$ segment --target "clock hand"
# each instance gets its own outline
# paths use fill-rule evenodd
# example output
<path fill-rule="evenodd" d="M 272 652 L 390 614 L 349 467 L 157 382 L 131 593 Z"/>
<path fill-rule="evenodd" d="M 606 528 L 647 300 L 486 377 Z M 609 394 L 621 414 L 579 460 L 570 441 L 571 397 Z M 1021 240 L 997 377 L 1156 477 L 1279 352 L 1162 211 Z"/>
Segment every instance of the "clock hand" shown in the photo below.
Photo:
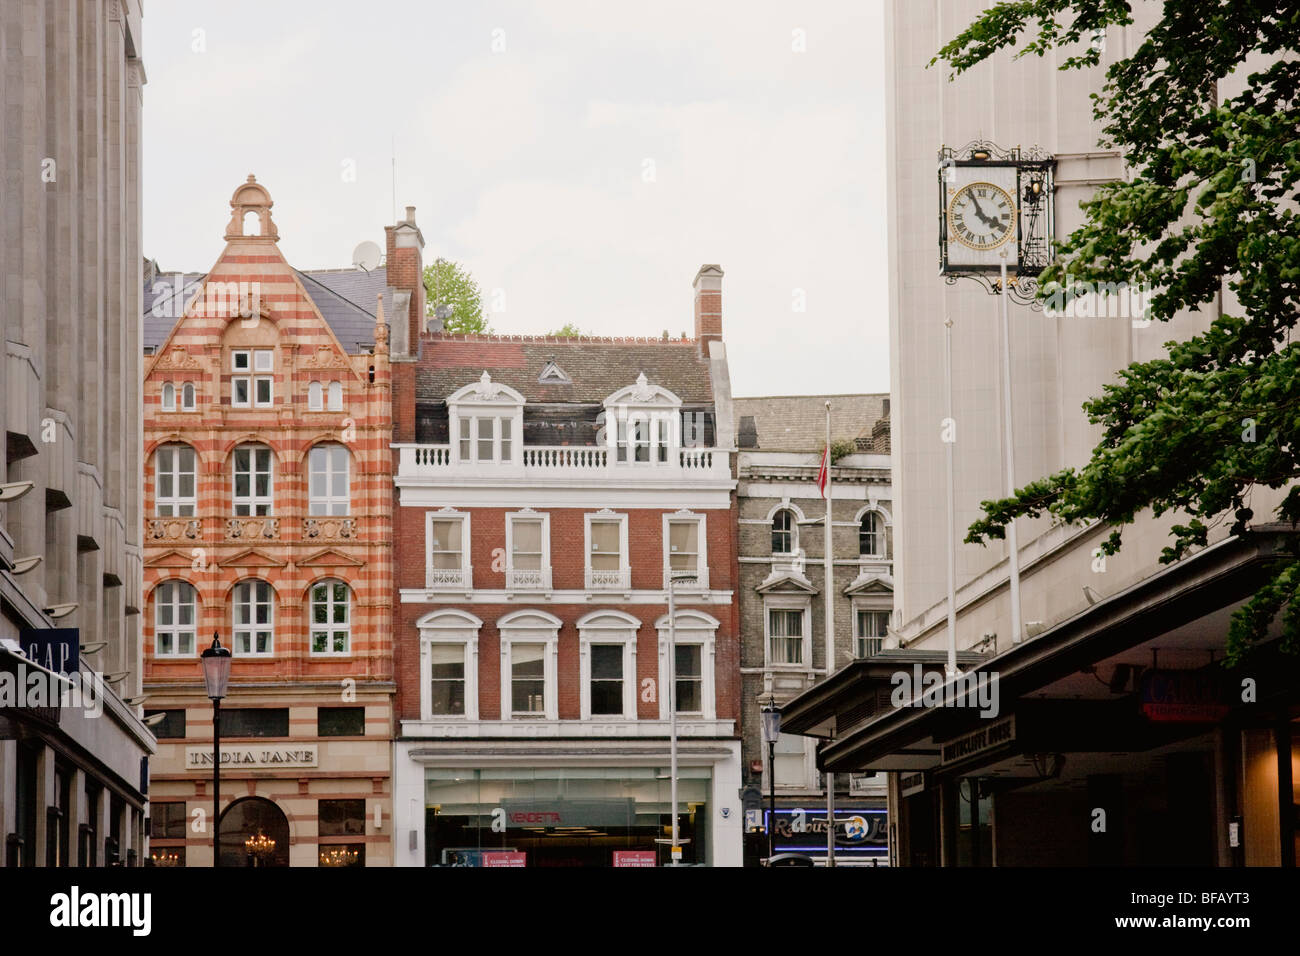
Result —
<path fill-rule="evenodd" d="M 972 204 L 974 205 L 976 217 L 992 229 L 996 229 L 1001 225 L 998 221 L 990 218 L 983 213 L 973 192 L 969 195 L 971 195 Z"/>

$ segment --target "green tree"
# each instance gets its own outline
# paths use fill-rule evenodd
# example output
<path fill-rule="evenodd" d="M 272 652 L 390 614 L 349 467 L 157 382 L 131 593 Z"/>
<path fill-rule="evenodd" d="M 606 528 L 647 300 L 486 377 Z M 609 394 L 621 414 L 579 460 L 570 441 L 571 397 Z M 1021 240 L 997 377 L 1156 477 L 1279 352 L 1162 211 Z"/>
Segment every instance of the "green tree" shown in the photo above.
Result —
<path fill-rule="evenodd" d="M 481 290 L 471 274 L 458 263 L 447 259 L 439 258 L 424 268 L 423 279 L 426 291 L 426 313 L 434 316 L 439 305 L 450 306 L 452 312 L 443 319 L 445 331 L 456 333 L 486 333 L 491 331 L 487 318 L 483 312 Z"/>
<path fill-rule="evenodd" d="M 1141 511 L 1186 513 L 1159 558 L 1166 564 L 1207 543 L 1210 527 L 1230 520 L 1232 533 L 1243 534 L 1252 520 L 1251 489 L 1291 486 L 1275 516 L 1286 523 L 1300 520 L 1300 414 L 1300 344 L 1290 344 L 1300 305 L 1300 221 L 1294 211 L 1300 168 L 1300 64 L 1291 54 L 1300 39 L 1300 6 L 1288 0 L 1165 0 L 1160 20 L 1131 55 L 1110 66 L 1092 108 L 1104 131 L 1102 146 L 1121 149 L 1133 178 L 1103 185 L 1083 207 L 1087 221 L 1060 244 L 1057 261 L 1040 277 L 1039 299 L 1069 289 L 1069 280 L 1151 286 L 1147 318 L 1162 321 L 1216 300 L 1224 284 L 1235 294 L 1241 314 L 1220 316 L 1205 333 L 1167 346 L 1167 357 L 1131 364 L 1083 406 L 1091 421 L 1103 425 L 1103 436 L 1086 464 L 1035 480 L 1008 498 L 983 502 L 985 516 L 969 527 L 967 542 L 1001 538 L 1009 520 L 1046 513 L 1065 523 L 1099 519 L 1112 529 L 1102 548 L 1109 555 L 1119 550 L 1123 528 Z M 1015 0 L 988 9 L 936 55 L 958 75 L 1016 40 L 1032 20 L 1027 42 L 1015 55 L 1042 55 L 1057 45 L 1086 41 L 1061 69 L 1095 67 L 1105 27 L 1132 23 L 1129 3 L 1118 0 Z M 1293 553 L 1231 621 L 1228 663 L 1239 662 L 1280 614 L 1285 652 L 1300 652 L 1300 554 Z M 1230 75 L 1244 88 L 1219 102 L 1219 82 Z"/>
<path fill-rule="evenodd" d="M 589 334 L 578 327 L 572 322 L 567 322 L 564 326 L 547 334 L 558 337 L 578 337 L 585 336 Z"/>

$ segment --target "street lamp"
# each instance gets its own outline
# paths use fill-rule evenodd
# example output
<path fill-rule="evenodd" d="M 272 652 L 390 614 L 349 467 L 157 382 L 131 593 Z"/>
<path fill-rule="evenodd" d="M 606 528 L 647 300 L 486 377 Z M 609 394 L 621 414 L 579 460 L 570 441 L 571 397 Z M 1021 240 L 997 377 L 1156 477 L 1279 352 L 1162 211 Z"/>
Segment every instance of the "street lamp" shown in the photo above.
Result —
<path fill-rule="evenodd" d="M 227 694 L 232 658 L 232 650 L 221 645 L 218 634 L 214 632 L 213 641 L 210 647 L 200 654 L 207 695 L 213 702 L 213 765 L 214 833 L 213 841 L 214 867 L 220 865 L 220 817 L 219 794 L 220 760 L 220 702 Z"/>
<path fill-rule="evenodd" d="M 773 695 L 769 695 L 761 710 L 762 737 L 768 748 L 769 793 L 768 855 L 769 865 L 774 853 L 774 835 L 776 819 L 775 814 L 775 746 L 780 733 L 781 713 Z"/>

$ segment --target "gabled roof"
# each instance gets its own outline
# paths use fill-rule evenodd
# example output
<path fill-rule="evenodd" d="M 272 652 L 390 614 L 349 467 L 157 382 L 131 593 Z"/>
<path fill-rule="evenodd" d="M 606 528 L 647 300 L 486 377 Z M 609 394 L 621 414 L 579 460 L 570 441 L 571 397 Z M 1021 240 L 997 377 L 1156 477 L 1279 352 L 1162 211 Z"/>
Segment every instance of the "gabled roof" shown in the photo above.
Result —
<path fill-rule="evenodd" d="M 441 402 L 459 389 L 478 380 L 486 370 L 495 382 L 509 386 L 523 395 L 528 402 L 598 404 L 614 392 L 633 384 L 642 372 L 650 385 L 666 388 L 688 405 L 712 404 L 713 398 L 709 364 L 694 340 L 525 336 L 431 333 L 423 336 L 416 385 L 417 403 Z M 543 371 L 552 361 L 566 372 L 570 382 L 538 381 Z"/>
<path fill-rule="evenodd" d="M 378 268 L 368 273 L 360 269 L 294 270 L 304 289 L 343 347 L 350 354 L 360 354 L 374 343 L 376 297 L 386 288 L 386 269 Z M 144 290 L 143 345 L 146 349 L 158 349 L 178 322 L 184 306 L 199 290 L 206 273 L 185 273 L 178 284 L 176 273 L 160 272 L 151 279 L 146 275 Z"/>

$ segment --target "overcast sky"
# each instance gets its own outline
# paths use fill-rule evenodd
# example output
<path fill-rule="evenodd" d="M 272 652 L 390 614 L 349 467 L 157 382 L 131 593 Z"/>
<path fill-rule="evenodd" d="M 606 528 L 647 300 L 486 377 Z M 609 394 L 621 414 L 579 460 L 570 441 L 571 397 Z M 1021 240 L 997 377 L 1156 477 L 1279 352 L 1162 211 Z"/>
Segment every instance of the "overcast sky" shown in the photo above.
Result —
<path fill-rule="evenodd" d="M 145 7 L 144 251 L 166 270 L 207 271 L 221 252 L 232 190 L 251 172 L 271 191 L 282 252 L 296 268 L 346 268 L 359 241 L 383 242 L 383 227 L 394 222 L 393 147 L 396 143 L 396 211 L 415 205 L 428 262 L 440 255 L 462 262 L 482 285 L 494 332 L 545 333 L 569 322 L 600 336 L 693 332 L 691 279 L 702 262 L 723 266 L 723 322 L 735 395 L 888 391 L 889 383 L 884 177 L 883 17 L 880 0 L 717 0 L 477 2 L 434 0 L 170 0 Z"/>

